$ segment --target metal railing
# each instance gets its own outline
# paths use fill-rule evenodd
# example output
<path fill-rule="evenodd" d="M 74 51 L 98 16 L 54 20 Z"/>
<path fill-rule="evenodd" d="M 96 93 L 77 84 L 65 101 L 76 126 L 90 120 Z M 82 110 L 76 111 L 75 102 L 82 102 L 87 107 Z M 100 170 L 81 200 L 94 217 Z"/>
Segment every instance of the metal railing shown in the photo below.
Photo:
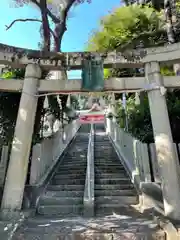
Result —
<path fill-rule="evenodd" d="M 87 156 L 87 163 L 86 176 L 84 194 L 84 216 L 87 217 L 93 217 L 94 215 L 94 124 L 91 124 L 91 129 L 89 137 L 88 147 Z"/>

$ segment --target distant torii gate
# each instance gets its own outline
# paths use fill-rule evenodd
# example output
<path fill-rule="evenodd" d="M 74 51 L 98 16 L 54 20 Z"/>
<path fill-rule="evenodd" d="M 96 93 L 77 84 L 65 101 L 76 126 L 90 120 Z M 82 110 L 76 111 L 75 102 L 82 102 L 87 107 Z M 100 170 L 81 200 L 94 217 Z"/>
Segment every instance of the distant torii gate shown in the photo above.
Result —
<path fill-rule="evenodd" d="M 30 151 L 38 97 L 47 92 L 50 94 L 55 93 L 62 93 L 67 94 L 71 92 L 82 92 L 80 80 L 62 81 L 60 79 L 49 81 L 41 79 L 41 69 L 56 70 L 64 70 L 66 65 L 72 70 L 81 69 L 82 65 L 81 63 L 83 58 L 92 53 L 46 53 L 13 47 L 1 44 L 0 47 L 0 64 L 6 64 L 16 68 L 26 68 L 25 80 L 0 80 L 0 91 L 7 91 L 22 92 L 12 147 L 1 207 L 4 210 L 20 210 L 22 203 Z M 173 142 L 165 97 L 166 88 L 180 88 L 179 76 L 161 77 L 159 64 L 167 63 L 172 64 L 180 61 L 180 44 L 174 44 L 165 47 L 142 49 L 138 51 L 127 51 L 123 53 L 115 53 L 101 54 L 104 60 L 104 68 L 114 67 L 121 68 L 136 68 L 145 67 L 145 77 L 135 78 L 112 78 L 105 81 L 104 92 L 123 92 L 127 91 L 132 92 L 147 91 L 148 95 L 157 156 L 162 178 L 162 186 L 165 214 L 174 219 L 180 219 L 180 210 L 179 206 L 180 200 L 180 193 L 179 172 L 177 167 L 175 150 L 173 146 Z"/>

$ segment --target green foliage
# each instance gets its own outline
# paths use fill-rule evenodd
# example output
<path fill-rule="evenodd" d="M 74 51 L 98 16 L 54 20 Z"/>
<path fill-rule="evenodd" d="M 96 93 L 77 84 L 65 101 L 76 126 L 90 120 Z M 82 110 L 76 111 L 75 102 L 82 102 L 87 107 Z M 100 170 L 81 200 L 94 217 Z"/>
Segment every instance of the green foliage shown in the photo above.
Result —
<path fill-rule="evenodd" d="M 118 8 L 112 13 L 102 19 L 100 25 L 100 30 L 93 33 L 88 45 L 88 50 L 97 50 L 101 51 L 112 50 L 119 48 L 120 49 L 124 47 L 127 43 L 131 43 L 135 40 L 141 36 L 141 39 L 143 39 L 146 46 L 152 45 L 157 40 L 153 33 L 157 33 L 160 29 L 162 25 L 161 17 L 153 8 L 147 7 L 142 8 L 137 5 L 133 6 L 128 6 Z"/>
<path fill-rule="evenodd" d="M 20 93 L 0 93 L 0 103 L 1 101 L 0 108 L 0 133 L 1 131 L 0 138 L 0 143 L 1 145 L 5 144 L 9 144 L 12 140 L 15 125 L 16 121 L 17 115 L 20 99 Z"/>
<path fill-rule="evenodd" d="M 99 51 L 109 51 L 130 49 L 135 48 L 139 45 L 140 41 L 142 42 L 144 47 L 156 46 L 164 44 L 167 40 L 166 33 L 162 16 L 162 12 L 158 12 L 152 8 L 147 6 L 142 7 L 137 5 L 120 7 L 107 16 L 102 19 L 100 25 L 100 29 L 93 33 L 88 45 L 88 50 Z M 119 124 L 123 129 L 125 126 L 125 120 L 127 115 L 128 121 L 128 131 L 135 137 L 144 142 L 153 142 L 153 134 L 150 113 L 147 95 L 141 98 L 141 101 L 139 105 L 135 105 L 135 98 L 134 94 L 129 94 L 127 97 L 126 115 L 120 99 L 116 107 Z M 172 93 L 167 93 L 167 102 L 173 136 L 175 142 L 180 142 L 179 132 L 180 128 L 179 119 L 180 121 L 180 92 L 177 91 Z M 116 69 L 104 70 L 106 78 L 111 76 L 130 77 L 143 74 L 137 69 Z M 163 66 L 161 69 L 161 75 L 170 76 L 174 75 L 173 68 Z M 116 98 L 116 100 L 121 97 L 120 93 Z"/>
<path fill-rule="evenodd" d="M 7 144 L 12 141 L 13 136 L 14 132 L 19 105 L 21 94 L 19 93 L 0 93 L 0 102 L 1 100 L 0 109 L 0 133 L 1 131 L 0 140 L 0 144 Z M 50 112 L 58 119 L 62 121 L 63 117 L 63 111 L 64 113 L 66 108 L 67 96 L 65 95 L 59 95 L 62 105 L 62 109 L 60 109 L 59 104 L 57 101 L 57 97 L 55 96 L 48 96 L 49 103 L 50 107 Z M 42 125 L 41 119 L 44 113 L 43 109 L 44 101 L 44 97 L 39 97 L 38 102 L 36 116 L 34 128 L 33 143 L 37 143 L 36 142 L 41 140 L 40 135 L 41 123 Z M 25 71 L 24 69 L 10 69 L 6 71 L 8 72 L 3 73 L 1 77 L 2 78 L 7 80 L 8 82 L 8 79 L 24 79 Z M 47 71 L 43 71 L 42 76 L 44 79 L 47 75 Z"/>
<path fill-rule="evenodd" d="M 153 135 L 150 112 L 147 94 L 143 97 L 141 104 L 137 105 L 135 103 L 135 97 L 133 93 L 127 100 L 126 105 L 126 109 L 128 121 L 128 132 L 129 132 L 136 138 L 144 142 L 149 143 L 154 142 Z M 168 110 L 172 133 L 174 142 L 179 143 L 180 141 L 179 133 L 180 129 L 180 91 L 176 90 L 175 92 L 168 92 L 166 97 Z M 116 107 L 118 115 L 118 120 L 121 128 L 125 128 L 125 113 L 122 104 L 121 100 L 119 100 L 117 105 Z"/>
<path fill-rule="evenodd" d="M 128 132 L 130 132 L 135 138 L 139 139 L 144 142 L 153 142 L 153 136 L 151 120 L 147 94 L 144 98 L 142 103 L 138 105 L 135 104 L 135 98 L 134 93 L 133 95 L 127 99 L 126 112 L 128 120 Z M 125 113 L 120 100 L 117 106 L 118 119 L 120 124 L 120 128 L 125 128 Z"/>
<path fill-rule="evenodd" d="M 23 79 L 25 74 L 25 69 L 13 69 L 9 68 L 8 70 L 7 68 L 7 71 L 3 73 L 0 77 L 4 79 Z"/>
<path fill-rule="evenodd" d="M 142 8 L 140 5 L 136 5 L 134 6 L 128 6 L 120 7 L 107 16 L 102 19 L 100 23 L 100 27 L 98 31 L 93 32 L 88 44 L 87 50 L 96 51 L 109 51 L 118 50 L 122 51 L 125 49 L 133 48 L 138 46 L 140 41 L 142 42 L 144 47 L 149 47 L 153 45 L 160 45 L 167 41 L 166 33 L 163 27 L 164 23 L 162 20 L 162 14 L 156 11 L 152 8 L 147 6 Z M 116 68 L 114 69 L 105 70 L 105 78 L 111 77 L 123 77 L 140 76 L 143 74 L 137 69 L 118 69 Z"/>
<path fill-rule="evenodd" d="M 1 131 L 0 138 L 0 145 L 7 144 L 9 144 L 12 140 L 14 132 L 19 105 L 20 99 L 21 94 L 19 93 L 1 92 L 0 95 L 0 103 L 1 101 L 0 108 L 0 133 Z M 24 76 L 24 70 L 18 69 L 15 70 L 9 69 L 10 70 L 2 74 L 1 78 L 9 80 L 7 79 L 22 79 Z"/>
<path fill-rule="evenodd" d="M 104 69 L 104 79 L 108 79 L 111 75 L 111 70 L 109 69 Z"/>

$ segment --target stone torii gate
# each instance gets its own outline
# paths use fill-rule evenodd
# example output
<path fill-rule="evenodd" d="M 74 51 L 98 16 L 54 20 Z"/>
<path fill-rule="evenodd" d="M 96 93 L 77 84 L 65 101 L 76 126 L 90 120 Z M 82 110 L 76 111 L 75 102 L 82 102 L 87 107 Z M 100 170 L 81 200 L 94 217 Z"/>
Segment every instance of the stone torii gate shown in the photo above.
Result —
<path fill-rule="evenodd" d="M 5 91 L 22 92 L 21 98 L 12 146 L 10 158 L 1 206 L 2 210 L 20 210 L 21 208 L 26 178 L 30 151 L 35 117 L 38 97 L 42 96 L 43 93 L 62 93 L 67 94 L 71 92 L 82 92 L 80 79 L 74 80 L 60 79 L 49 81 L 41 79 L 41 69 L 56 70 L 65 70 L 65 66 L 72 70 L 82 69 L 82 59 L 90 53 L 46 53 L 4 45 L 0 43 L 0 64 L 10 65 L 15 68 L 26 68 L 25 76 L 25 80 L 0 80 L 0 91 Z M 180 88 L 180 81 L 178 76 L 173 76 L 163 77 L 160 73 L 160 64 L 173 64 L 180 61 L 180 44 L 173 44 L 165 47 L 142 49 L 138 51 L 127 51 L 123 53 L 119 53 L 114 52 L 102 55 L 104 59 L 104 67 L 107 68 L 115 67 L 120 68 L 138 68 L 145 67 L 145 77 L 119 78 L 112 78 L 105 82 L 104 92 L 132 92 L 147 91 L 149 102 L 158 162 L 161 171 L 164 206 L 166 216 L 176 219 L 180 219 L 180 207 L 179 209 L 180 197 L 179 169 L 177 166 L 175 150 L 173 146 L 173 142 L 165 97 L 166 88 Z"/>

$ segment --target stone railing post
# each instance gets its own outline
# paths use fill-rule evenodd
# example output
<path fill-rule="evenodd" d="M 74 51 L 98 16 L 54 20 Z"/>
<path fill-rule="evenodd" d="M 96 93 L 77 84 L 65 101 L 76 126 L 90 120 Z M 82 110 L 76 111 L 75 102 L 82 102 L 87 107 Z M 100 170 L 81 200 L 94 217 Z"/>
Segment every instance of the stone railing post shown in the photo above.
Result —
<path fill-rule="evenodd" d="M 15 130 L 10 157 L 10 159 L 7 174 L 1 206 L 2 210 L 7 211 L 5 210 L 11 211 L 20 210 L 22 203 L 25 184 L 27 174 L 28 164 L 33 132 L 35 116 L 36 115 L 37 101 L 38 99 L 36 95 L 38 90 L 38 83 L 41 76 L 41 70 L 39 66 L 35 64 L 29 64 L 26 68 L 26 70 L 23 88 L 18 113 Z"/>
<path fill-rule="evenodd" d="M 112 93 L 112 106 L 113 120 L 112 118 L 113 125 L 113 129 L 114 133 L 113 131 L 114 139 L 113 139 L 116 143 L 117 139 L 117 134 L 116 129 L 118 128 L 115 127 L 116 123 L 116 106 L 115 95 L 116 94 Z"/>
<path fill-rule="evenodd" d="M 160 73 L 160 68 L 158 62 L 152 62 L 150 63 L 146 63 L 145 67 L 146 73 L 146 80 L 150 87 L 148 94 L 149 103 L 154 136 L 158 164 L 160 169 L 162 183 L 162 187 L 164 206 L 165 215 L 173 219 L 180 220 L 180 210 L 179 206 L 180 202 L 180 184 L 178 178 L 178 173 L 176 161 L 176 154 L 174 149 L 172 136 L 167 107 L 165 95 L 165 90 L 162 83 L 162 77 Z"/>

